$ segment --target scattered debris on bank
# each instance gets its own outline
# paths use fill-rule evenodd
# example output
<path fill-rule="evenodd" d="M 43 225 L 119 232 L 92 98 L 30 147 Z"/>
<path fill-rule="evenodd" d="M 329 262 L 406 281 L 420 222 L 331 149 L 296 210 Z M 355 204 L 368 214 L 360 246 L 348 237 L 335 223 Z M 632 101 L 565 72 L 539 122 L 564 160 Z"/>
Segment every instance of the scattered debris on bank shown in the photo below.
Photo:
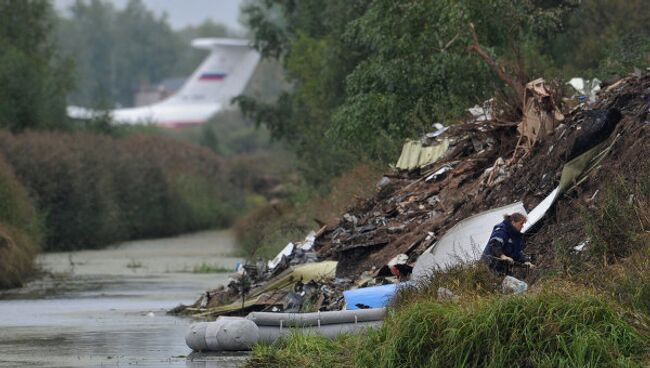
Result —
<path fill-rule="evenodd" d="M 478 258 L 492 227 L 501 215 L 516 210 L 529 214 L 529 226 L 524 229 L 529 246 L 528 250 L 542 267 L 550 265 L 553 255 L 549 245 L 561 226 L 570 226 L 575 217 L 575 206 L 597 201 L 602 179 L 613 172 L 634 173 L 641 164 L 637 157 L 649 157 L 650 150 L 643 144 L 650 125 L 650 73 L 636 73 L 607 86 L 601 86 L 598 81 L 570 80 L 576 92 L 574 96 L 562 99 L 559 85 L 551 86 L 539 78 L 526 86 L 522 118 L 517 122 L 504 121 L 492 100 L 468 110 L 470 117 L 467 121 L 447 127 L 440 126 L 419 140 L 407 141 L 394 171 L 378 181 L 376 197 L 348 209 L 336 224 L 325 226 L 311 233 L 301 242 L 289 243 L 274 260 L 241 266 L 230 285 L 206 292 L 192 307 L 181 306 L 172 312 L 208 318 L 223 315 L 243 315 L 253 311 L 323 311 L 375 307 L 387 295 L 394 293 L 395 284 L 407 281 L 412 274 L 422 273 L 423 264 L 439 269 L 458 262 L 473 262 Z M 589 251 L 589 242 L 575 232 L 570 235 L 573 249 Z M 343 291 L 372 286 L 364 296 Z"/>

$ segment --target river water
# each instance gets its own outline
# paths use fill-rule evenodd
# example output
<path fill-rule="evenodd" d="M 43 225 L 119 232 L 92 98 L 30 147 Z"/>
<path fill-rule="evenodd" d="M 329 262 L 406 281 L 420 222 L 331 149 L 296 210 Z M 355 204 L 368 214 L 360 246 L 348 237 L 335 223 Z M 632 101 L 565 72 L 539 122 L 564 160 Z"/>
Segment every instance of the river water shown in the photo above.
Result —
<path fill-rule="evenodd" d="M 191 361 L 186 358 L 191 351 L 185 344 L 184 336 L 192 320 L 165 315 L 165 311 L 181 303 L 188 304 L 194 302 L 203 291 L 227 282 L 228 273 L 197 273 L 193 270 L 203 265 L 233 269 L 239 259 L 232 256 L 235 243 L 229 231 L 211 231 L 173 238 L 129 242 L 101 250 L 41 254 L 38 260 L 43 269 L 52 275 L 30 283 L 22 289 L 10 290 L 0 294 L 0 367 L 122 367 L 131 366 L 154 367 L 232 367 L 239 366 L 245 357 L 238 355 L 214 357 L 207 361 Z"/>

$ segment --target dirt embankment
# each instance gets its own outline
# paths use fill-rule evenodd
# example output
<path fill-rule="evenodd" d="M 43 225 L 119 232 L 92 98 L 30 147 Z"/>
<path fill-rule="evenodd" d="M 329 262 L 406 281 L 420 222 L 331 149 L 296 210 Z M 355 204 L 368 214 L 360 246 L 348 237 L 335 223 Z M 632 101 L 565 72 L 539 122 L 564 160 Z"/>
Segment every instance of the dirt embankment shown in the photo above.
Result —
<path fill-rule="evenodd" d="M 570 111 L 564 110 L 565 118 L 550 134 L 534 144 L 530 150 L 516 149 L 518 140 L 517 125 L 500 123 L 494 121 L 465 123 L 452 127 L 444 135 L 451 140 L 451 147 L 445 156 L 428 169 L 415 173 L 404 173 L 391 177 L 371 200 L 352 207 L 337 224 L 329 228 L 316 242 L 316 248 L 322 257 L 338 260 L 337 276 L 355 277 L 366 271 L 379 269 L 399 253 L 407 254 L 411 263 L 442 234 L 457 222 L 479 212 L 521 200 L 530 211 L 558 185 L 564 164 L 579 151 L 593 146 L 596 140 L 604 139 L 612 144 L 611 151 L 587 177 L 583 182 L 567 191 L 528 239 L 530 252 L 535 254 L 541 266 L 550 265 L 554 252 L 554 243 L 560 236 L 565 244 L 576 245 L 586 237 L 581 229 L 579 212 L 599 199 L 598 195 L 605 180 L 619 176 L 632 183 L 647 159 L 650 147 L 645 141 L 650 125 L 647 120 L 650 98 L 650 74 L 628 77 L 602 90 L 596 103 L 590 106 L 580 106 Z M 622 118 L 611 133 L 602 127 L 605 115 L 612 109 L 620 111 Z M 452 168 L 433 180 L 430 175 L 445 166 Z"/>

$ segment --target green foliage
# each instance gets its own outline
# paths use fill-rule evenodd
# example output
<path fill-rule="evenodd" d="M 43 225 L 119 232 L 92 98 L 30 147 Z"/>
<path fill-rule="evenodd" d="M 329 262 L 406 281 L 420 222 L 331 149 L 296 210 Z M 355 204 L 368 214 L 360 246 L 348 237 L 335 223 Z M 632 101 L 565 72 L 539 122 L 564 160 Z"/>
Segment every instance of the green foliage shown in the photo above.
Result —
<path fill-rule="evenodd" d="M 333 340 L 320 336 L 307 336 L 299 333 L 295 333 L 286 338 L 281 339 L 274 347 L 259 345 L 254 348 L 251 358 L 247 361 L 245 367 L 252 368 L 262 367 L 269 368 L 302 367 L 325 367 L 329 368 L 342 367 L 350 367 L 354 359 L 360 341 L 357 337 L 344 335 Z"/>
<path fill-rule="evenodd" d="M 403 139 L 429 131 L 434 122 L 446 122 L 458 118 L 468 106 L 481 102 L 504 86 L 482 60 L 467 50 L 472 40 L 468 23 L 475 22 L 480 45 L 505 68 L 525 82 L 526 72 L 522 65 L 535 65 L 540 58 L 539 46 L 543 37 L 549 37 L 559 30 L 563 15 L 570 1 L 545 2 L 529 1 L 423 1 L 397 2 L 389 0 L 321 1 L 282 1 L 261 0 L 247 4 L 243 11 L 256 36 L 256 44 L 264 56 L 281 58 L 293 87 L 273 104 L 259 103 L 249 98 L 239 98 L 242 109 L 259 123 L 267 125 L 273 136 L 287 141 L 305 164 L 305 176 L 310 183 L 319 185 L 365 158 L 385 163 L 393 161 L 397 155 Z M 488 18 L 484 14 L 500 14 Z"/>
<path fill-rule="evenodd" d="M 580 294 L 542 292 L 538 294 L 520 297 L 480 299 L 468 305 L 444 304 L 433 301 L 418 303 L 391 317 L 382 331 L 371 336 L 367 346 L 380 346 L 378 354 L 364 354 L 358 358 L 359 366 L 388 367 L 400 366 L 419 367 L 492 367 L 515 366 L 552 367 L 638 366 L 641 359 L 647 359 L 647 336 L 643 335 L 624 319 L 616 309 L 598 297 Z"/>
<path fill-rule="evenodd" d="M 212 227 L 228 225 L 240 206 L 241 198 L 236 188 L 232 188 L 227 181 L 228 173 L 221 160 L 208 150 L 154 136 L 135 135 L 120 139 L 84 133 L 67 134 L 59 133 L 27 133 L 15 136 L 5 133 L 0 136 L 0 148 L 14 168 L 21 182 L 25 185 L 37 208 L 44 218 L 46 249 L 74 249 L 96 247 L 128 239 L 165 236 Z"/>
<path fill-rule="evenodd" d="M 479 103 L 503 88 L 503 84 L 479 57 L 467 49 L 473 41 L 469 29 L 470 22 L 474 23 L 481 47 L 507 71 L 524 82 L 527 78 L 526 71 L 521 65 L 529 66 L 539 57 L 539 53 L 534 53 L 536 37 L 542 32 L 551 33 L 557 29 L 558 15 L 563 10 L 559 4 L 545 9 L 534 1 L 471 1 L 467 2 L 447 1 L 415 1 L 407 3 L 387 1 L 373 1 L 363 15 L 349 24 L 344 35 L 344 41 L 350 48 L 371 50 L 366 58 L 348 75 L 345 101 L 336 109 L 330 134 L 351 147 L 361 147 L 375 157 L 385 162 L 393 161 L 398 152 L 395 143 L 400 144 L 403 139 L 426 133 L 434 122 L 448 122 L 458 119 L 469 106 Z M 484 14 L 500 14 L 487 18 Z"/>
<path fill-rule="evenodd" d="M 65 95 L 69 86 L 69 69 L 66 63 L 57 58 L 50 37 L 53 19 L 51 6 L 48 0 L 1 0 L 0 5 L 0 127 L 20 132 L 25 129 L 60 128 L 64 126 L 66 120 L 65 109 Z"/>
<path fill-rule="evenodd" d="M 114 46 L 114 83 L 117 101 L 125 106 L 132 103 L 134 93 L 140 85 L 162 80 L 170 75 L 173 67 L 177 60 L 178 51 L 181 46 L 178 39 L 171 29 L 164 15 L 157 19 L 146 7 L 141 0 L 130 0 L 125 8 L 116 14 L 113 25 Z"/>
<path fill-rule="evenodd" d="M 431 273 L 428 277 L 418 282 L 417 288 L 406 288 L 400 289 L 391 302 L 391 306 L 397 310 L 406 307 L 419 300 L 425 300 L 430 299 L 432 295 L 437 295 L 438 289 L 442 287 L 450 290 L 454 295 L 465 298 L 479 296 L 488 296 L 493 294 L 501 288 L 502 277 L 495 275 L 483 262 L 471 263 L 473 264 L 460 263 L 443 271 L 439 270 Z"/>
<path fill-rule="evenodd" d="M 612 74 L 618 73 L 622 75 L 630 72 L 633 67 L 645 68 L 650 62 L 650 13 L 647 9 L 648 3 L 642 0 L 621 1 L 601 0 L 583 0 L 567 18 L 564 27 L 564 31 L 544 46 L 550 56 L 552 61 L 558 68 L 564 78 L 579 76 L 607 78 Z"/>
<path fill-rule="evenodd" d="M 636 312 L 642 313 L 646 317 L 650 317 L 650 249 L 647 244 L 641 249 L 633 252 L 631 256 L 613 265 L 607 266 L 600 265 L 575 276 L 578 281 L 600 291 L 616 302 Z"/>
<path fill-rule="evenodd" d="M 234 229 L 239 249 L 241 255 L 251 259 L 256 259 L 256 257 L 263 257 L 271 260 L 277 253 L 281 249 L 286 245 L 288 239 L 299 239 L 311 229 L 311 224 L 300 221 L 294 217 L 299 213 L 293 206 L 289 205 L 276 204 L 263 206 L 251 211 L 243 218 L 236 223 Z"/>
<path fill-rule="evenodd" d="M 582 216 L 585 226 L 585 231 L 591 241 L 590 253 L 598 259 L 613 261 L 618 258 L 627 257 L 634 251 L 640 249 L 644 242 L 640 236 L 645 226 L 650 226 L 648 222 L 640 218 L 636 209 L 638 203 L 634 199 L 634 192 L 631 187 L 622 177 L 618 177 L 612 182 L 607 184 L 603 190 L 602 202 L 591 209 L 583 209 Z M 643 198 L 644 206 L 650 198 Z"/>
<path fill-rule="evenodd" d="M 317 186 L 325 184 L 332 178 L 363 158 L 343 149 L 336 140 L 327 136 L 332 110 L 343 100 L 345 78 L 358 62 L 359 56 L 358 50 L 348 48 L 339 41 L 346 24 L 360 15 L 368 1 L 329 1 L 325 3 L 319 1 L 310 0 L 297 2 L 280 2 L 268 1 L 250 2 L 244 9 L 245 17 L 256 34 L 255 42 L 264 56 L 282 57 L 292 91 L 283 94 L 273 103 L 257 101 L 251 98 L 238 98 L 242 110 L 259 124 L 268 126 L 273 138 L 284 140 L 301 159 L 301 169 L 306 179 Z"/>
<path fill-rule="evenodd" d="M 627 168 L 630 172 L 608 170 L 607 180 L 594 202 L 588 206 L 583 206 L 580 211 L 581 218 L 584 228 L 584 232 L 590 241 L 589 250 L 589 256 L 598 263 L 613 263 L 620 259 L 640 251 L 647 245 L 647 231 L 650 227 L 650 211 L 648 210 L 650 202 L 650 161 L 646 160 L 634 165 L 633 169 Z"/>

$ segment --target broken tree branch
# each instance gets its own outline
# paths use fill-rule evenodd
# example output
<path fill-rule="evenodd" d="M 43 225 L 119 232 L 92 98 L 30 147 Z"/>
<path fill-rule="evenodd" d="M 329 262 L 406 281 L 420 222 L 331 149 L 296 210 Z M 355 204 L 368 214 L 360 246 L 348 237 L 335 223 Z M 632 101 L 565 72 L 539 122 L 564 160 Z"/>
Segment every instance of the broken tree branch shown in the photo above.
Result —
<path fill-rule="evenodd" d="M 502 81 L 508 85 L 514 90 L 519 105 L 520 105 L 524 102 L 519 99 L 524 95 L 525 87 L 525 83 L 524 83 L 511 76 L 491 57 L 483 49 L 480 45 L 473 23 L 469 23 L 469 28 L 474 42 L 468 47 L 469 50 L 479 55 L 498 76 Z"/>

